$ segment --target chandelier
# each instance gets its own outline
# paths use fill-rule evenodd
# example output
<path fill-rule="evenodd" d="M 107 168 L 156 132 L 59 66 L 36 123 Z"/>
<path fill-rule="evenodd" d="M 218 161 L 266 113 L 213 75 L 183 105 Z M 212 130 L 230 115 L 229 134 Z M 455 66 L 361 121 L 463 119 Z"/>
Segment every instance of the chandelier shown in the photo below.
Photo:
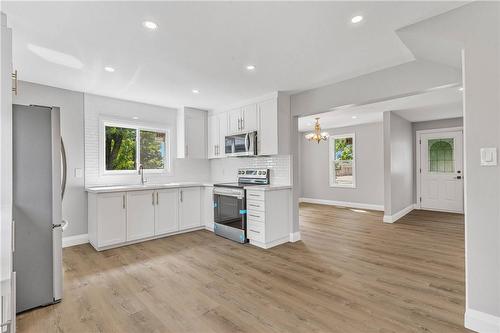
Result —
<path fill-rule="evenodd" d="M 319 123 L 320 118 L 316 118 L 315 117 L 316 121 L 314 128 L 314 132 L 309 133 L 305 135 L 305 138 L 309 141 L 315 141 L 319 144 L 322 141 L 326 141 L 330 135 L 326 132 L 321 132 L 321 127 Z"/>

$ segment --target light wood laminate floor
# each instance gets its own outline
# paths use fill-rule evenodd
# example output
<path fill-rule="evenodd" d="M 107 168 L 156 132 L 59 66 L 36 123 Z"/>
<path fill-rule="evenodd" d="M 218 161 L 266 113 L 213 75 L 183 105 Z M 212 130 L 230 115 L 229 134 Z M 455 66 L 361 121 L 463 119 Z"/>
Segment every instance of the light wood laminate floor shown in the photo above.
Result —
<path fill-rule="evenodd" d="M 230 242 L 205 230 L 96 253 L 88 244 L 64 249 L 64 298 L 62 303 L 21 314 L 17 320 L 18 332 L 284 332 L 467 332 L 463 327 L 464 301 L 464 228 L 462 215 L 415 211 L 393 224 L 382 224 L 382 213 L 302 203 L 300 211 L 302 241 L 266 250 Z"/>

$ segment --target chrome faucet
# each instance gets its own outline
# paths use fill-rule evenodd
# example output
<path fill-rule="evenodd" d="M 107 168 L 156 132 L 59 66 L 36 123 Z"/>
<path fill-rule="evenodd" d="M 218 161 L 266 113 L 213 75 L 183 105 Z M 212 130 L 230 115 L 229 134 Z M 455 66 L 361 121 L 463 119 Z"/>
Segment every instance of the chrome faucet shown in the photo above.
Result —
<path fill-rule="evenodd" d="M 144 173 L 144 168 L 142 164 L 140 164 L 139 167 L 138 174 L 141 175 L 141 184 L 143 185 L 145 184 Z"/>

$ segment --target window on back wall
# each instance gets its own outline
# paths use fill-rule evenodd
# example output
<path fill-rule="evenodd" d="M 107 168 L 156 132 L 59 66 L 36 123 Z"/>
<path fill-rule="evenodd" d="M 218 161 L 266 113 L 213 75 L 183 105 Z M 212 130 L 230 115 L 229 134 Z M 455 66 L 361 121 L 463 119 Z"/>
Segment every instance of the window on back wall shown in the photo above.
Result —
<path fill-rule="evenodd" d="M 152 172 L 167 172 L 169 167 L 168 134 L 166 130 L 159 130 L 130 125 L 125 125 L 108 123 L 104 123 L 104 169 L 105 173 L 132 173 L 138 171 L 141 164 L 145 170 Z"/>
<path fill-rule="evenodd" d="M 329 168 L 330 176 L 330 186 L 335 187 L 348 187 L 355 188 L 355 134 L 345 134 L 343 135 L 338 135 L 330 136 L 329 148 L 330 152 Z"/>

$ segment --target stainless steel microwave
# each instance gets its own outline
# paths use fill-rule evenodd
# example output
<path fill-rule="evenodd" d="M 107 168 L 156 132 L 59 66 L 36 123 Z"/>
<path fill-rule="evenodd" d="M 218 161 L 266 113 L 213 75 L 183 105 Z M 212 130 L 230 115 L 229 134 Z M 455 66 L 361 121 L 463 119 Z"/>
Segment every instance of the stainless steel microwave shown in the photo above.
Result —
<path fill-rule="evenodd" d="M 225 136 L 225 152 L 226 156 L 253 156 L 257 155 L 257 131 L 251 132 Z"/>

